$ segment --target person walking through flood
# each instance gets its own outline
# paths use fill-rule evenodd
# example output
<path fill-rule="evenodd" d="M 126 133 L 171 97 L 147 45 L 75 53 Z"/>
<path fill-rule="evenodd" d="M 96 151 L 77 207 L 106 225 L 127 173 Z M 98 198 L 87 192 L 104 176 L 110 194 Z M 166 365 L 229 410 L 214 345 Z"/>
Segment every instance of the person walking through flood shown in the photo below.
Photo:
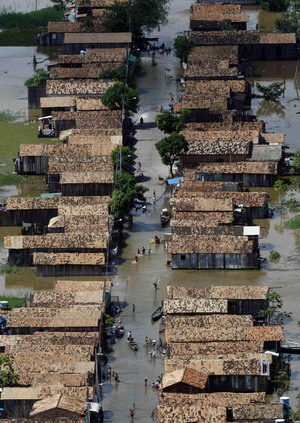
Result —
<path fill-rule="evenodd" d="M 142 249 L 142 254 L 145 255 L 145 251 L 146 251 L 144 247 Z"/>

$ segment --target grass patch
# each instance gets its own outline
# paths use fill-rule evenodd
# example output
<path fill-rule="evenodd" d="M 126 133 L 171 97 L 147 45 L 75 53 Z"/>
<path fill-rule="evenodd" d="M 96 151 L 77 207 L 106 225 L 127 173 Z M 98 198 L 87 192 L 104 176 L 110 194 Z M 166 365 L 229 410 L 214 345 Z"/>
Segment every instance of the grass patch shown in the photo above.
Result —
<path fill-rule="evenodd" d="M 23 175 L 4 173 L 0 173 L 0 185 L 15 185 L 23 183 L 33 183 L 34 181 L 32 178 L 23 176 Z"/>
<path fill-rule="evenodd" d="M 33 123 L 25 124 L 22 122 L 16 122 L 12 123 L 7 121 L 0 121 L 0 165 L 1 163 L 0 171 L 3 173 L 7 173 L 14 170 L 14 166 L 13 159 L 17 157 L 20 144 L 38 144 L 53 143 L 57 139 L 48 138 L 44 138 L 41 140 L 38 136 L 38 123 Z"/>
<path fill-rule="evenodd" d="M 11 11 L 7 9 L 3 8 L 0 13 L 0 28 L 5 29 L 10 29 L 14 28 L 23 29 L 30 29 L 38 27 L 47 27 L 49 21 L 60 21 L 64 20 L 63 11 L 57 8 L 53 7 L 49 7 L 40 10 L 27 13 L 19 13 Z"/>
<path fill-rule="evenodd" d="M 296 216 L 288 220 L 285 224 L 285 226 L 289 229 L 299 229 L 300 227 L 300 215 L 296 215 Z"/>
<path fill-rule="evenodd" d="M 12 308 L 19 308 L 23 306 L 25 302 L 25 297 L 21 297 L 9 296 L 0 295 L 0 301 L 8 301 L 8 306 Z"/>
<path fill-rule="evenodd" d="M 18 267 L 20 266 L 10 265 L 2 265 L 4 266 L 0 266 L 0 274 L 21 274 L 22 272 L 22 268 Z"/>

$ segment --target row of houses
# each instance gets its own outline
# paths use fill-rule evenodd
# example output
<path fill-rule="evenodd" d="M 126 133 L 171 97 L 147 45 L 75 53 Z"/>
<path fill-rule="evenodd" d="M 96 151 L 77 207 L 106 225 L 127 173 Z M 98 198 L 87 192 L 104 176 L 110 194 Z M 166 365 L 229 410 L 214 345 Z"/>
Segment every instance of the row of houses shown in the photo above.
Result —
<path fill-rule="evenodd" d="M 98 422 L 100 406 L 99 377 L 104 357 L 101 350 L 101 334 L 105 309 L 110 300 L 111 282 L 106 280 L 102 281 L 72 281 L 58 280 L 53 291 L 36 292 L 25 307 L 14 309 L 7 312 L 7 320 L 6 333 L 0 336 L 0 346 L 2 355 L 10 359 L 15 373 L 18 378 L 14 385 L 1 388 L 0 399 L 1 417 L 8 421 L 15 419 L 19 422 L 24 421 L 62 419 L 67 418 L 71 421 L 83 422 L 89 409 L 89 421 Z"/>
<path fill-rule="evenodd" d="M 278 372 L 284 370 L 289 376 L 289 364 L 285 362 L 280 351 L 280 345 L 283 335 L 281 326 L 266 326 L 259 312 L 268 307 L 268 288 L 248 286 L 220 286 L 182 287 L 168 286 L 168 297 L 164 302 L 164 328 L 167 345 L 167 357 L 164 362 L 161 399 L 157 409 L 157 423 L 210 422 L 214 421 L 225 422 L 238 421 L 265 422 L 285 418 L 283 407 L 279 402 L 269 403 L 266 396 L 270 391 L 271 381 L 275 379 Z"/>
<path fill-rule="evenodd" d="M 191 109 L 191 118 L 181 132 L 188 144 L 188 151 L 182 153 L 179 158 L 180 166 L 183 171 L 184 181 L 176 188 L 171 202 L 173 210 L 172 229 L 172 237 L 166 248 L 172 256 L 172 269 L 190 268 L 207 269 L 257 269 L 260 265 L 259 241 L 260 227 L 253 225 L 253 219 L 265 219 L 269 217 L 268 198 L 266 192 L 249 192 L 250 187 L 272 187 L 285 167 L 284 157 L 285 153 L 284 134 L 267 132 L 265 123 L 257 120 L 251 111 L 251 88 L 243 73 L 246 61 L 243 53 L 244 45 L 251 46 L 251 40 L 257 44 L 262 40 L 282 45 L 295 51 L 295 34 L 269 34 L 256 31 L 246 31 L 247 16 L 243 13 L 239 4 L 209 3 L 196 3 L 191 6 L 190 14 L 191 30 L 189 35 L 194 44 L 184 65 L 184 90 L 181 98 L 175 105 L 174 110 L 179 113 L 184 109 Z"/>
<path fill-rule="evenodd" d="M 78 9 L 76 22 L 49 22 L 49 40 L 59 33 L 64 35 L 55 39 L 64 45 L 64 52 L 58 56 L 56 61 L 49 64 L 49 78 L 43 87 L 29 87 L 29 107 L 40 107 L 43 117 L 39 119 L 39 138 L 58 137 L 57 141 L 39 144 L 21 144 L 15 163 L 16 172 L 20 174 L 45 176 L 48 191 L 39 198 L 10 198 L 1 210 L 1 225 L 22 225 L 22 231 L 19 235 L 5 237 L 5 246 L 8 250 L 8 262 L 13 265 L 34 266 L 38 276 L 92 276 L 112 274 L 115 270 L 110 258 L 116 251 L 117 245 L 113 238 L 118 231 L 114 226 L 114 218 L 110 214 L 109 203 L 114 187 L 114 165 L 111 159 L 111 152 L 122 145 L 126 135 L 126 124 L 120 110 L 110 110 L 101 102 L 101 96 L 117 81 L 100 78 L 101 72 L 125 66 L 129 67 L 135 58 L 130 55 L 131 33 L 113 33 L 109 34 L 95 30 L 91 32 L 83 32 L 82 13 L 97 15 L 97 21 L 101 18 L 97 11 L 103 8 L 103 2 L 95 3 L 88 1 L 88 10 L 79 10 L 85 2 L 76 5 Z M 110 7 L 113 2 L 108 2 L 104 7 Z M 70 45 L 75 46 L 71 52 Z"/>
<path fill-rule="evenodd" d="M 105 276 L 115 271 L 110 258 L 116 251 L 114 217 L 110 212 L 109 204 L 114 185 L 114 167 L 111 157 L 112 151 L 123 144 L 124 128 L 121 111 L 111 111 L 102 104 L 101 97 L 116 81 L 99 78 L 103 71 L 129 66 L 128 61 L 131 34 L 124 33 L 108 34 L 100 30 L 101 6 L 105 3 L 108 8 L 114 1 L 77 0 L 77 22 L 49 22 L 49 34 L 40 38 L 50 44 L 63 44 L 65 52 L 56 61 L 49 64 L 50 75 L 44 87 L 29 87 L 29 107 L 39 107 L 43 116 L 39 121 L 39 138 L 59 138 L 46 143 L 20 145 L 19 154 L 15 162 L 16 171 L 22 175 L 45 175 L 48 191 L 39 197 L 10 197 L 0 211 L 0 224 L 4 226 L 21 226 L 19 235 L 5 237 L 4 244 L 8 252 L 8 264 L 35 267 L 37 276 L 71 276 L 74 280 L 57 280 L 53 291 L 36 292 L 24 307 L 7 311 L 6 328 L 0 336 L 1 354 L 9 359 L 17 376 L 17 380 L 0 390 L 0 416 L 6 423 L 45 422 L 61 420 L 71 423 L 103 421 L 101 373 L 101 368 L 107 359 L 102 351 L 104 316 L 111 302 L 111 283 Z M 94 17 L 95 32 L 86 33 L 85 11 Z M 97 276 L 97 281 L 82 280 L 84 276 Z M 104 280 L 99 280 L 99 275 L 105 275 Z M 86 11 L 84 4 L 90 5 Z"/>

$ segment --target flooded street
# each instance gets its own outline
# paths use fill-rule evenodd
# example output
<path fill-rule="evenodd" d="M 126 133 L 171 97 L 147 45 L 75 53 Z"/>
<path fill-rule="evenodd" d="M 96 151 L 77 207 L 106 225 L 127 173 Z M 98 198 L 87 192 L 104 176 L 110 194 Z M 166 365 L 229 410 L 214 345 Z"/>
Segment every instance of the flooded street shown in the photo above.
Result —
<path fill-rule="evenodd" d="M 225 271 L 171 270 L 166 264 L 168 257 L 163 244 L 156 246 L 148 242 L 156 235 L 163 239 L 170 228 L 162 228 L 159 219 L 160 210 L 167 202 L 170 194 L 167 190 L 155 206 L 149 206 L 147 214 L 133 212 L 133 226 L 125 230 L 125 240 L 120 255 L 114 260 L 119 273 L 113 278 L 113 289 L 112 294 L 128 305 L 121 315 L 126 331 L 130 331 L 139 344 L 139 351 L 135 352 L 129 348 L 126 337 L 117 341 L 109 358 L 109 366 L 119 374 L 120 383 L 103 381 L 103 405 L 106 422 L 130 422 L 129 409 L 135 404 L 135 421 L 144 423 L 152 421 L 150 414 L 158 402 L 158 391 L 152 389 L 151 384 L 162 371 L 162 358 L 151 359 L 143 345 L 146 336 L 159 341 L 159 323 L 152 323 L 150 316 L 166 296 L 166 285 L 265 285 L 273 288 L 283 296 L 285 310 L 293 313 L 293 318 L 284 326 L 286 339 L 300 342 L 298 322 L 300 318 L 299 304 L 300 284 L 299 231 L 280 229 L 281 218 L 277 212 L 274 219 L 254 222 L 262 226 L 261 249 L 262 257 L 268 258 L 270 249 L 279 250 L 281 257 L 277 264 L 266 261 L 260 270 L 242 271 Z M 157 190 L 158 176 L 166 170 L 155 153 L 158 132 L 152 131 L 156 108 L 161 106 L 168 107 L 171 93 L 176 97 L 180 96 L 176 81 L 181 75 L 180 63 L 172 54 L 156 55 L 154 67 L 148 53 L 143 53 L 136 83 L 141 99 L 139 114 L 143 114 L 146 129 L 137 128 L 137 144 L 133 147 L 146 170 L 147 184 L 151 198 L 153 187 Z M 250 79 L 254 87 L 255 81 L 268 82 L 286 79 L 285 97 L 277 104 L 262 104 L 262 99 L 253 99 L 252 110 L 262 119 L 266 121 L 268 131 L 285 132 L 287 142 L 292 152 L 300 148 L 298 130 L 300 123 L 299 99 L 297 91 L 300 81 L 295 76 L 296 62 L 256 62 L 255 67 L 257 76 Z M 32 58 L 37 48 L 0 48 L 0 110 L 10 109 L 15 112 L 25 111 L 27 106 L 24 80 L 33 74 Z M 0 290 L 11 295 L 28 291 L 47 290 L 53 287 L 54 278 L 36 278 L 33 268 L 27 268 L 20 274 L 0 275 Z M 190 0 L 172 2 L 169 23 L 158 33 L 150 36 L 159 36 L 159 43 L 165 42 L 167 48 L 176 36 L 188 28 Z M 31 195 L 45 191 L 42 181 L 34 185 L 1 187 L 0 195 L 2 199 L 10 195 Z M 271 28 L 277 15 L 251 8 L 246 10 L 251 19 L 251 27 L 255 28 L 257 23 L 260 27 Z M 287 393 L 292 399 L 292 406 L 295 406 L 295 397 L 300 384 L 300 362 L 295 356 L 292 366 L 291 390 Z M 3 236 L 19 233 L 20 228 L 0 228 L 0 263 L 5 263 L 6 253 L 3 247 Z M 272 189 L 259 189 L 269 193 L 271 206 L 277 208 L 281 197 Z M 137 249 L 146 247 L 146 255 L 136 264 L 134 259 Z M 26 7 L 35 2 L 22 0 L 10 3 Z M 170 69 L 173 75 L 173 81 L 165 80 L 165 69 Z M 1 131 L 1 146 L 7 142 L 5 131 Z M 39 53 L 37 57 L 45 65 L 47 56 Z M 154 290 L 153 285 L 158 280 L 158 290 Z M 144 377 L 148 377 L 148 386 L 144 385 Z M 133 314 L 132 303 L 137 307 Z M 19 138 L 22 143 L 21 125 Z M 152 254 L 147 253 L 151 244 Z M 164 192 L 164 185 L 159 189 Z"/>

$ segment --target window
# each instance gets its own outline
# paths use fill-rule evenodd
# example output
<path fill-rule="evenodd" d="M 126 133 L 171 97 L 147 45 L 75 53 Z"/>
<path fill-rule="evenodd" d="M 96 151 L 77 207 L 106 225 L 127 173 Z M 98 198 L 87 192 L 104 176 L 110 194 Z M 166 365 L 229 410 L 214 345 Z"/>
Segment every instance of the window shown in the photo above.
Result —
<path fill-rule="evenodd" d="M 182 254 L 180 258 L 181 258 L 182 261 L 186 259 L 186 255 Z"/>

